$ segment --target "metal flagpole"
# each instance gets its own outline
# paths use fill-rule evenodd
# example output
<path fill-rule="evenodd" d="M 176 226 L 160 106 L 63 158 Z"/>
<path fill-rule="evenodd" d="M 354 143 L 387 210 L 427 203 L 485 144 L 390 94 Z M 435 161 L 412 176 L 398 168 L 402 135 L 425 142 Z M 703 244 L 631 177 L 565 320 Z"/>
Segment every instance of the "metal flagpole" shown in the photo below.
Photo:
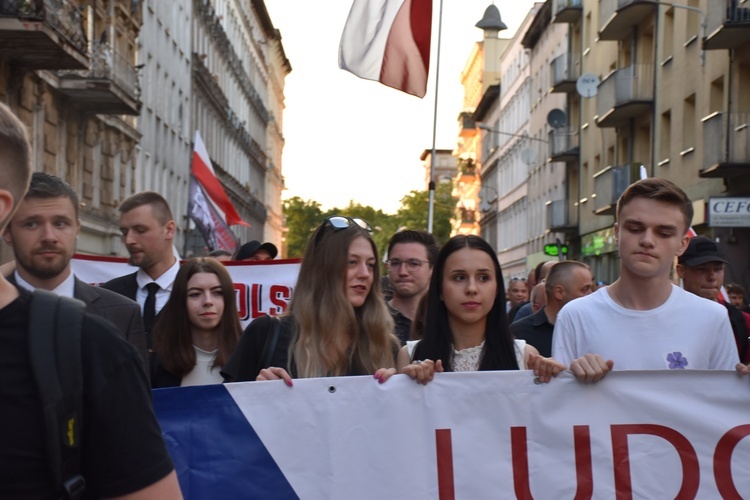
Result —
<path fill-rule="evenodd" d="M 433 234 L 434 203 L 435 193 L 435 182 L 434 175 L 436 151 L 436 138 L 437 118 L 438 98 L 439 80 L 440 58 L 442 20 L 443 0 L 440 0 L 438 33 L 435 81 L 434 118 L 433 119 L 433 131 L 430 167 L 429 195 L 428 218 L 428 223 L 427 232 Z"/>

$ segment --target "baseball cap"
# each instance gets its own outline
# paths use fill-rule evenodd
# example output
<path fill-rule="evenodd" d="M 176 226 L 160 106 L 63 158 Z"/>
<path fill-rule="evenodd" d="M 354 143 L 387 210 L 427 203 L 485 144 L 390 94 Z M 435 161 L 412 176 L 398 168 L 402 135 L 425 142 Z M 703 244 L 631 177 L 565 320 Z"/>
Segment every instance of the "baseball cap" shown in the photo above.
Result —
<path fill-rule="evenodd" d="M 705 237 L 693 237 L 690 241 L 686 250 L 678 259 L 678 263 L 690 266 L 695 266 L 711 262 L 721 262 L 729 264 L 720 250 L 718 244 L 714 241 Z"/>
<path fill-rule="evenodd" d="M 269 242 L 262 243 L 256 240 L 252 240 L 245 243 L 240 247 L 234 260 L 240 261 L 243 260 L 248 259 L 254 255 L 257 251 L 262 249 L 269 253 L 272 259 L 276 257 L 278 253 L 276 246 Z"/>

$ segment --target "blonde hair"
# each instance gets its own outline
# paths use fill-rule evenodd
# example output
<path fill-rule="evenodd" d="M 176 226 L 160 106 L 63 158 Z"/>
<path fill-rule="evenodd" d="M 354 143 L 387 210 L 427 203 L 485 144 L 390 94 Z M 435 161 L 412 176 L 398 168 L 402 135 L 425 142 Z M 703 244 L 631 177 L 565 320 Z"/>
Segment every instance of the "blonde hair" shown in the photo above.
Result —
<path fill-rule="evenodd" d="M 294 321 L 294 336 L 290 347 L 289 366 L 290 373 L 296 370 L 296 377 L 305 378 L 346 375 L 350 369 L 372 374 L 379 368 L 395 366 L 395 353 L 400 343 L 393 333 L 393 322 L 380 291 L 380 267 L 375 265 L 371 289 L 362 306 L 354 309 L 349 301 L 346 291 L 346 277 L 350 244 L 357 238 L 362 237 L 369 241 L 377 262 L 377 249 L 369 233 L 355 224 L 343 229 L 337 230 L 325 222 L 312 235 L 304 253 L 297 283 L 290 306 L 290 312 Z"/>
<path fill-rule="evenodd" d="M 3 179 L 0 189 L 6 190 L 13 196 L 13 204 L 9 213 L 0 223 L 0 230 L 3 229 L 14 213 L 28 188 L 33 169 L 31 162 L 31 148 L 25 126 L 6 104 L 0 103 L 0 150 L 4 156 Z"/>

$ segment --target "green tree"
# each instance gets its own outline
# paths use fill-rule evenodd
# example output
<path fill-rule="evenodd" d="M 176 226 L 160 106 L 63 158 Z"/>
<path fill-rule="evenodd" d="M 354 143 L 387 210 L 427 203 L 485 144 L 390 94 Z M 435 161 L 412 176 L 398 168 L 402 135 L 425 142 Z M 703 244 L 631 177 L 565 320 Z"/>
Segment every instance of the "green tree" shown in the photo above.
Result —
<path fill-rule="evenodd" d="M 304 200 L 297 196 L 283 201 L 283 213 L 285 217 L 288 231 L 286 235 L 287 257 L 292 258 L 297 258 L 302 257 L 308 240 L 314 230 L 320 223 L 323 217 L 320 203 L 310 200 Z"/>
<path fill-rule="evenodd" d="M 429 203 L 429 191 L 421 191 L 413 190 L 401 199 L 401 207 L 397 212 L 395 218 L 399 227 L 418 230 L 427 230 Z M 450 239 L 451 226 L 450 220 L 453 215 L 457 202 L 456 198 L 452 196 L 452 183 L 437 183 L 435 192 L 433 220 L 433 234 L 440 245 Z"/>

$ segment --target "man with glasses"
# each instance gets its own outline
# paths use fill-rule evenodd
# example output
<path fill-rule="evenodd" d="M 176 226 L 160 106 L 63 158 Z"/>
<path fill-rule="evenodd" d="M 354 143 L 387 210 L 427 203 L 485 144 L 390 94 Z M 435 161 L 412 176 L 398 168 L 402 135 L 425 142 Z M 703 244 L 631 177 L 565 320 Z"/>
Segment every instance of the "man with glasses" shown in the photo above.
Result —
<path fill-rule="evenodd" d="M 423 231 L 403 230 L 393 235 L 388 246 L 387 274 L 391 287 L 393 295 L 387 303 L 395 324 L 394 332 L 404 346 L 409 338 L 412 322 L 415 318 L 420 299 L 426 294 L 430 281 L 433 267 L 438 251 L 437 243 L 432 235 Z"/>

